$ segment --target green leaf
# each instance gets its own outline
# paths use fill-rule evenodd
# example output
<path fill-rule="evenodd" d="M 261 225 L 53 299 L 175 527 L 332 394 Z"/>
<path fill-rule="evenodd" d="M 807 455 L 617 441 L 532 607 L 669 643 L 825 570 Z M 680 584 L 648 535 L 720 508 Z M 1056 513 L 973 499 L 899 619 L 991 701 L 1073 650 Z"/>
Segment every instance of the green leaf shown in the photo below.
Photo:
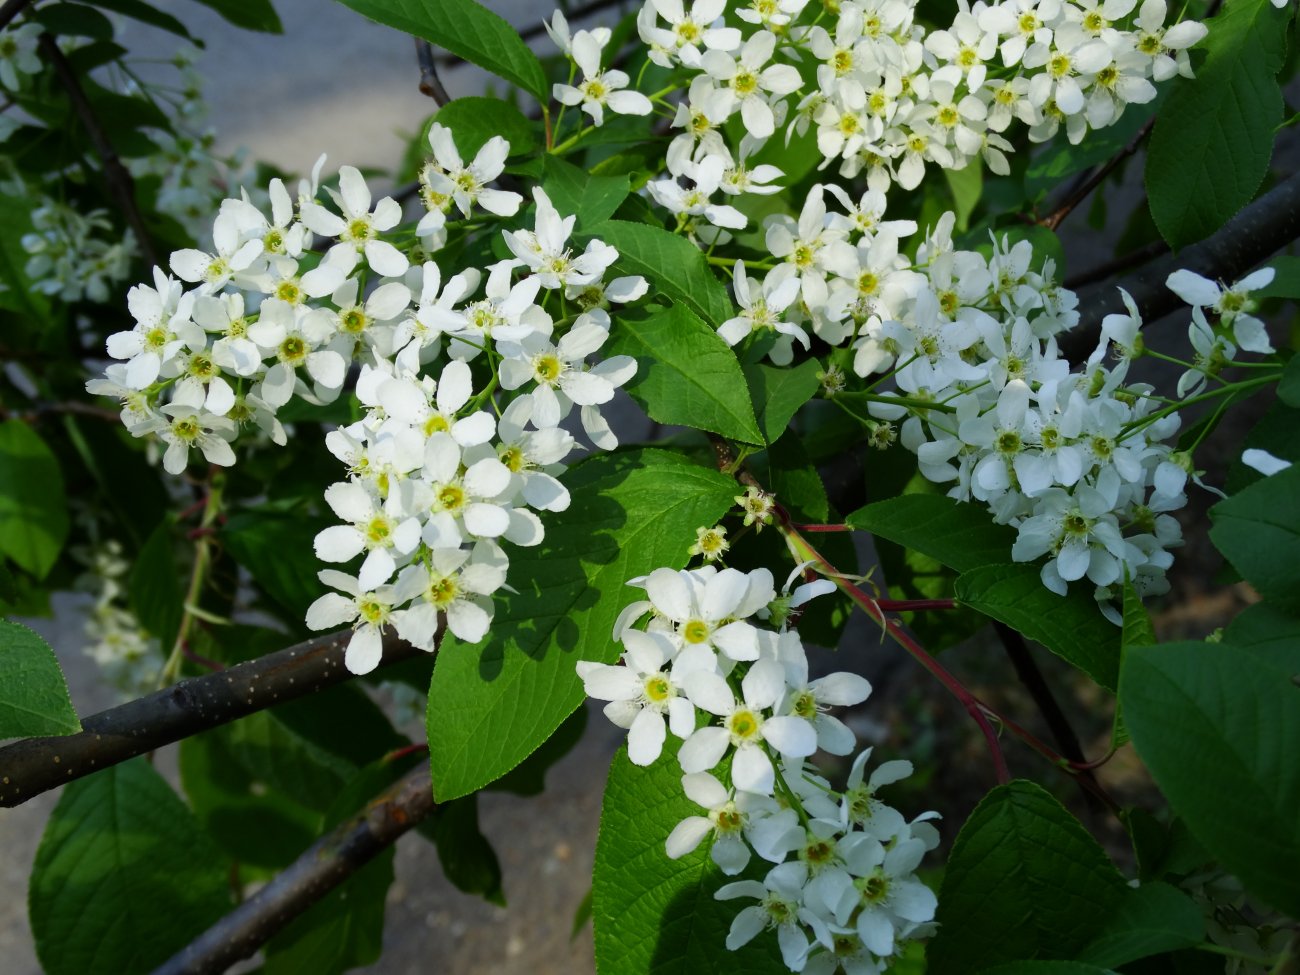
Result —
<path fill-rule="evenodd" d="M 310 808 L 324 812 L 330 808 L 339 792 L 356 770 L 355 765 L 297 734 L 271 712 L 263 711 L 247 716 L 228 727 L 230 751 L 238 765 L 252 778 Z"/>
<path fill-rule="evenodd" d="M 687 305 L 706 322 L 716 327 L 733 316 L 733 307 L 726 290 L 710 268 L 703 253 L 686 239 L 659 227 L 619 220 L 609 220 L 588 230 L 587 235 L 604 241 L 617 249 L 620 256 L 615 265 L 622 273 L 643 275 L 649 280 L 652 291 Z"/>
<path fill-rule="evenodd" d="M 939 933 L 926 949 L 930 975 L 968 975 L 1001 962 L 1039 957 L 1070 957 L 1093 938 L 1110 917 L 1126 890 L 1124 881 L 1095 840 L 1064 807 L 1040 787 L 1023 779 L 993 789 L 976 807 L 955 840 L 941 888 L 937 916 Z"/>
<path fill-rule="evenodd" d="M 529 155 L 538 147 L 537 123 L 528 120 L 517 107 L 498 98 L 472 96 L 455 99 L 438 111 L 431 120 L 450 129 L 458 151 L 465 162 L 471 161 L 483 145 L 493 136 L 500 135 L 508 142 L 510 156 Z M 428 145 L 426 141 L 420 148 L 427 153 Z"/>
<path fill-rule="evenodd" d="M 753 363 L 742 366 L 748 384 L 758 424 L 766 443 L 771 444 L 780 438 L 799 409 L 817 394 L 820 387 L 820 363 L 813 358 L 796 366 L 780 367 Z"/>
<path fill-rule="evenodd" d="M 572 751 L 581 738 L 588 722 L 588 711 L 580 707 L 561 723 L 554 733 L 525 760 L 509 772 L 491 784 L 488 788 L 493 791 L 507 792 L 522 796 L 535 796 L 544 793 L 546 774 L 553 765 Z"/>
<path fill-rule="evenodd" d="M 1073 586 L 1064 598 L 1043 587 L 1038 565 L 1017 563 L 982 566 L 963 572 L 956 581 L 956 597 L 962 603 L 1010 626 L 1082 670 L 1104 687 L 1114 690 L 1118 679 L 1120 650 L 1120 630 L 1103 617 L 1091 595 Z"/>
<path fill-rule="evenodd" d="M 1207 54 L 1193 78 L 1178 78 L 1156 120 L 1144 175 L 1152 215 L 1163 238 L 1176 250 L 1210 235 L 1252 199 L 1267 174 L 1277 125 L 1282 119 L 1283 102 L 1277 76 L 1286 56 L 1286 12 L 1274 7 L 1270 0 L 1229 0 L 1221 14 L 1207 22 L 1209 33 L 1202 45 Z"/>
<path fill-rule="evenodd" d="M 66 682 L 53 650 L 36 632 L 21 624 L 0 620 L 0 739 L 36 736 L 73 734 L 82 727 L 70 700 Z"/>
<path fill-rule="evenodd" d="M 1276 665 L 1248 650 L 1229 645 L 1186 642 L 1131 650 L 1126 656 L 1119 695 L 1135 748 L 1171 805 L 1201 845 L 1260 898 L 1292 916 L 1300 916 L 1300 767 L 1295 761 L 1294 744 L 1300 740 L 1300 692 Z"/>
<path fill-rule="evenodd" d="M 1274 279 L 1270 284 L 1254 293 L 1259 298 L 1279 298 L 1296 299 L 1300 298 L 1300 256 L 1288 255 L 1278 255 L 1268 261 L 1267 266 L 1273 268 L 1275 272 Z M 1296 386 L 1300 387 L 1300 377 L 1294 373 Z M 1300 406 L 1300 398 L 1295 402 L 1288 401 L 1291 406 Z M 1300 394 L 1300 388 L 1295 391 Z"/>
<path fill-rule="evenodd" d="M 491 903 L 505 908 L 506 902 L 501 883 L 501 868 L 493 847 L 480 831 L 478 819 L 477 793 L 439 806 L 435 819 L 421 831 L 432 835 L 445 876 L 462 892 L 480 896 Z"/>
<path fill-rule="evenodd" d="M 22 316 L 30 332 L 37 332 L 50 321 L 49 299 L 32 288 L 32 283 L 25 270 L 29 255 L 21 244 L 22 237 L 33 231 L 30 206 L 23 197 L 6 194 L 0 196 L 0 308 L 15 312 Z M 6 145 L 7 153 L 16 154 L 12 141 Z"/>
<path fill-rule="evenodd" d="M 962 572 L 993 564 L 1006 563 L 1017 533 L 1012 527 L 995 524 L 986 512 L 975 505 L 933 494 L 907 494 L 868 505 L 849 515 L 845 522 L 854 528 L 867 531 L 924 554 L 955 570 Z"/>
<path fill-rule="evenodd" d="M 605 790 L 593 872 L 592 911 L 597 971 L 611 975 L 715 975 L 785 973 L 773 932 L 764 932 L 736 953 L 726 950 L 725 941 L 733 919 L 751 900 L 716 901 L 713 893 L 725 883 L 762 875 L 761 866 L 740 877 L 727 877 L 711 862 L 708 840 L 692 853 L 673 861 L 666 856 L 665 839 L 681 819 L 701 812 L 681 791 L 681 772 L 675 759 L 666 755 L 650 767 L 633 766 L 622 747 L 613 760 Z"/>
<path fill-rule="evenodd" d="M 560 214 L 577 216 L 577 227 L 583 230 L 597 225 L 610 218 L 630 192 L 630 184 L 627 175 L 607 176 L 593 175 L 570 164 L 556 156 L 548 154 L 545 159 L 542 187 Z"/>
<path fill-rule="evenodd" d="M 389 847 L 272 938 L 265 947 L 264 975 L 334 975 L 376 962 L 382 953 L 382 939 L 387 892 L 393 881 L 395 851 Z"/>
<path fill-rule="evenodd" d="M 1274 475 L 1265 477 L 1211 508 L 1211 540 L 1248 582 L 1263 596 L 1278 608 L 1293 614 L 1300 614 L 1300 465 L 1293 466 Z"/>
<path fill-rule="evenodd" d="M 240 764 L 226 727 L 182 740 L 179 750 L 179 768 L 182 787 L 202 827 L 232 859 L 256 868 L 280 869 L 289 865 L 315 838 L 322 824 L 321 813 L 269 787 Z"/>
<path fill-rule="evenodd" d="M 159 639 L 164 654 L 169 653 L 175 642 L 184 610 L 184 593 L 180 574 L 175 560 L 172 534 L 175 520 L 168 513 L 157 525 L 141 549 L 129 578 L 128 591 L 131 606 L 144 629 Z"/>
<path fill-rule="evenodd" d="M 71 2 L 62 2 L 40 6 L 32 12 L 31 17 L 42 25 L 46 31 L 56 36 L 83 37 L 98 40 L 111 40 L 114 35 L 113 25 L 105 15 L 93 7 Z"/>
<path fill-rule="evenodd" d="M 146 0 L 94 0 L 94 6 L 122 14 L 185 38 L 193 42 L 195 40 L 182 22 L 170 14 L 158 9 Z"/>
<path fill-rule="evenodd" d="M 1150 618 L 1133 583 L 1126 577 L 1123 587 L 1120 665 L 1122 669 L 1124 656 L 1131 647 L 1155 645 L 1157 641 Z M 1112 748 L 1117 749 L 1127 743 L 1131 738 L 1123 721 L 1122 708 L 1117 704 L 1112 726 L 1111 743 Z"/>
<path fill-rule="evenodd" d="M 208 836 L 199 829 L 191 813 L 144 758 L 138 758 L 67 785 L 41 839 L 30 881 L 28 905 L 37 954 L 47 975 L 84 975 L 90 971 L 129 975 L 151 971 L 230 909 L 226 862 Z"/>
<path fill-rule="evenodd" d="M 255 582 L 281 607 L 295 626 L 301 626 L 308 607 L 325 590 L 315 574 L 320 565 L 314 554 L 314 539 L 317 533 L 333 523 L 328 519 L 291 512 L 251 509 L 233 514 L 221 528 L 221 540 L 233 558 L 252 575 Z"/>
<path fill-rule="evenodd" d="M 653 310 L 647 318 L 621 317 L 606 348 L 610 354 L 626 354 L 637 358 L 637 374 L 624 388 L 651 418 L 662 423 L 686 425 L 757 445 L 765 440 L 758 426 L 741 367 L 733 352 L 719 335 L 682 304 L 674 304 L 668 308 Z"/>
<path fill-rule="evenodd" d="M 960 170 L 943 169 L 943 173 L 953 201 L 953 207 L 956 217 L 955 229 L 960 233 L 965 233 L 969 227 L 969 219 L 980 200 L 983 190 L 983 168 L 977 157 Z"/>
<path fill-rule="evenodd" d="M 57 559 L 69 529 L 62 473 L 56 456 L 32 428 L 18 419 L 0 423 L 0 553 L 9 557 L 19 566 L 39 579 L 46 576 Z"/>
<path fill-rule="evenodd" d="M 1078 954 L 1078 960 L 1106 968 L 1115 968 L 1149 956 L 1190 947 L 1202 942 L 1205 934 L 1205 922 L 1200 908 L 1185 894 L 1168 884 L 1155 882 L 1136 888 L 1126 889 L 1112 916 L 1102 929 Z"/>
<path fill-rule="evenodd" d="M 339 0 L 346 5 L 373 20 L 424 39 L 517 85 L 546 103 L 551 92 L 542 65 L 521 38 L 517 30 L 501 17 L 474 0 Z"/>
<path fill-rule="evenodd" d="M 1277 389 L 1278 398 L 1289 407 L 1300 408 L 1300 355 L 1294 355 L 1287 363 Z"/>
<path fill-rule="evenodd" d="M 250 30 L 276 34 L 283 33 L 283 26 L 270 0 L 196 0 L 200 3 L 212 9 L 235 26 Z"/>
<path fill-rule="evenodd" d="M 479 648 L 448 637 L 439 651 L 429 694 L 429 743 L 435 796 L 442 802 L 466 795 L 504 775 L 536 749 L 585 698 L 574 664 L 579 660 L 615 661 L 620 649 L 609 637 L 618 612 L 636 597 L 626 581 L 661 566 L 684 566 L 697 526 L 714 524 L 733 504 L 736 488 L 732 479 L 663 451 L 647 450 L 595 457 L 572 468 L 564 477 L 573 497 L 569 509 L 546 518 L 546 540 L 538 547 L 513 551 L 509 581 L 519 592 L 498 600 L 489 643 Z"/>
<path fill-rule="evenodd" d="M 1274 661 L 1290 674 L 1300 674 L 1300 619 L 1282 612 L 1268 603 L 1256 603 L 1243 611 L 1229 624 L 1224 633 L 1224 642 L 1250 650 L 1258 656 Z"/>

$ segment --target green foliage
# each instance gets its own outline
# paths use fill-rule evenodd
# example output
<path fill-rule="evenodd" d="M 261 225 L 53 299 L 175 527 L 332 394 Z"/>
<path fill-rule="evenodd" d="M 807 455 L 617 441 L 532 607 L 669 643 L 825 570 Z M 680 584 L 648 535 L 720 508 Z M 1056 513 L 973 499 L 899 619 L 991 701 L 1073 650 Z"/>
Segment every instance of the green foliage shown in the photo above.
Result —
<path fill-rule="evenodd" d="M 1150 145 L 1146 170 L 1146 185 L 1151 212 L 1163 238 L 1176 250 L 1208 236 L 1252 199 L 1267 174 L 1276 128 L 1282 117 L 1283 102 L 1277 76 L 1286 54 L 1286 23 L 1289 13 L 1275 7 L 1270 0 L 1228 0 L 1222 13 L 1208 22 L 1209 34 L 1202 46 L 1206 54 L 1193 79 L 1178 78 L 1159 114 Z"/>
<path fill-rule="evenodd" d="M 854 512 L 846 518 L 846 523 L 856 529 L 867 531 L 929 556 L 946 566 L 961 572 L 1005 561 L 1015 538 L 1015 529 L 994 523 L 988 514 L 972 504 L 933 494 L 904 494 L 888 500 L 876 502 Z"/>
<path fill-rule="evenodd" d="M 1168 884 L 1156 882 L 1125 890 L 1111 917 L 1097 934 L 1079 953 L 1079 960 L 1107 968 L 1117 968 L 1139 959 L 1196 945 L 1204 939 L 1205 922 L 1200 908 L 1185 894 Z"/>
<path fill-rule="evenodd" d="M 76 733 L 82 727 L 70 700 L 65 679 L 52 649 L 38 634 L 22 624 L 0 620 L 0 739 L 42 735 L 62 735 Z"/>
<path fill-rule="evenodd" d="M 757 422 L 766 443 L 773 444 L 784 434 L 793 418 L 802 406 L 816 395 L 820 387 L 820 363 L 813 358 L 796 365 L 780 367 L 757 363 L 748 363 L 742 366 L 749 387 Z"/>
<path fill-rule="evenodd" d="M 610 220 L 587 229 L 586 235 L 600 239 L 619 250 L 619 259 L 614 265 L 621 273 L 642 275 L 648 279 L 652 290 L 686 306 L 707 323 L 716 327 L 732 316 L 733 308 L 725 290 L 710 268 L 703 253 L 687 240 L 659 227 L 619 220 Z"/>
<path fill-rule="evenodd" d="M 1075 586 L 1063 597 L 1046 589 L 1041 581 L 1039 568 L 1034 564 L 1016 563 L 982 566 L 962 573 L 956 581 L 956 595 L 960 602 L 1012 627 L 1085 672 L 1103 687 L 1113 690 L 1118 682 L 1120 649 L 1119 631 L 1100 612 L 1090 594 Z"/>
<path fill-rule="evenodd" d="M 488 902 L 504 907 L 506 903 L 501 884 L 501 868 L 493 848 L 480 831 L 478 823 L 477 794 L 473 794 L 440 805 L 432 821 L 422 825 L 421 830 L 435 842 L 444 874 L 460 891 L 483 896 Z"/>
<path fill-rule="evenodd" d="M 1022 779 L 993 789 L 976 807 L 955 840 L 939 895 L 939 932 L 926 950 L 930 975 L 965 975 L 1008 960 L 1043 958 L 1071 958 L 1101 931 L 1128 889 L 1102 849 L 1075 818 L 1042 788 Z"/>
<path fill-rule="evenodd" d="M 680 791 L 680 769 L 670 755 L 647 767 L 634 766 L 621 748 L 612 763 L 605 791 L 593 873 L 592 908 L 597 971 L 611 975 L 722 975 L 737 972 L 777 975 L 788 971 L 781 960 L 773 933 L 765 932 L 738 952 L 719 950 L 734 917 L 745 901 L 716 901 L 713 895 L 724 883 L 763 875 L 751 872 L 741 877 L 726 877 L 710 858 L 708 838 L 694 852 L 674 861 L 665 856 L 664 839 L 680 820 L 701 810 Z"/>
<path fill-rule="evenodd" d="M 270 0 L 197 0 L 197 2 L 209 7 L 236 26 L 251 30 L 276 34 L 283 33 L 283 26 Z"/>
<path fill-rule="evenodd" d="M 1126 655 L 1119 696 L 1135 747 L 1173 808 L 1202 846 L 1260 898 L 1292 916 L 1300 916 L 1300 817 L 1300 768 L 1295 761 L 1294 746 L 1300 739 L 1300 694 L 1286 668 L 1252 650 L 1228 645 L 1184 642 L 1130 650 Z"/>
<path fill-rule="evenodd" d="M 51 817 L 38 849 L 29 887 L 29 910 L 38 956 L 47 975 L 77 975 L 102 971 L 133 975 L 149 972 L 230 909 L 226 862 L 181 801 L 142 757 L 67 785 Z"/>
<path fill-rule="evenodd" d="M 562 216 L 577 215 L 576 228 L 581 231 L 600 224 L 611 217 L 631 191 L 628 175 L 592 175 L 553 155 L 546 155 L 544 164 L 542 186 L 553 204 Z"/>
<path fill-rule="evenodd" d="M 469 163 L 485 143 L 494 136 L 501 135 L 509 144 L 510 156 L 528 155 L 538 147 L 538 124 L 526 118 L 516 106 L 496 98 L 469 96 L 455 99 L 438 110 L 431 120 L 451 130 L 458 151 L 464 162 Z M 422 153 L 428 154 L 427 142 L 422 142 L 420 149 Z"/>
<path fill-rule="evenodd" d="M 541 64 L 511 25 L 497 14 L 474 0 L 339 0 L 346 5 L 373 20 L 424 39 L 484 68 L 543 100 L 549 98 L 549 87 Z"/>
<path fill-rule="evenodd" d="M 616 615 L 632 598 L 625 581 L 661 566 L 683 566 L 697 526 L 714 524 L 731 506 L 736 490 L 734 480 L 665 452 L 650 450 L 595 457 L 573 468 L 565 477 L 573 498 L 569 510 L 548 517 L 546 540 L 536 548 L 519 550 L 511 560 L 516 593 L 499 600 L 489 641 L 480 649 L 447 636 L 440 648 L 429 695 L 428 728 L 435 797 L 444 802 L 470 793 L 510 771 L 539 746 L 584 699 L 574 665 L 577 660 L 613 661 L 619 650 L 609 637 Z"/>
<path fill-rule="evenodd" d="M 0 553 L 39 579 L 48 573 L 58 557 L 69 529 L 63 479 L 57 458 L 44 441 L 30 426 L 20 420 L 12 419 L 0 423 Z"/>
<path fill-rule="evenodd" d="M 329 520 L 292 510 L 280 510 L 268 506 L 261 508 L 250 508 L 231 516 L 221 528 L 221 538 L 228 551 L 249 572 L 260 587 L 278 606 L 295 627 L 300 626 L 308 607 L 325 589 L 316 577 L 320 564 L 314 554 L 314 539 L 317 533 L 332 524 Z"/>
<path fill-rule="evenodd" d="M 606 347 L 611 354 L 629 354 L 637 359 L 637 375 L 624 387 L 652 419 L 663 423 L 687 425 L 751 443 L 762 443 L 765 437 L 757 424 L 744 375 L 734 353 L 716 332 L 680 303 L 656 309 L 643 318 L 624 317 Z"/>
<path fill-rule="evenodd" d="M 129 594 L 131 607 L 145 630 L 158 637 L 165 653 L 170 651 L 175 642 L 183 613 L 184 594 L 183 583 L 176 563 L 173 540 L 174 518 L 169 512 L 159 521 L 141 549 L 131 572 L 129 582 Z"/>
<path fill-rule="evenodd" d="M 1214 524 L 1209 535 L 1214 543 L 1246 580 L 1279 609 L 1293 613 L 1300 612 L 1300 465 L 1293 466 L 1276 474 L 1262 479 L 1213 507 L 1210 513 Z"/>

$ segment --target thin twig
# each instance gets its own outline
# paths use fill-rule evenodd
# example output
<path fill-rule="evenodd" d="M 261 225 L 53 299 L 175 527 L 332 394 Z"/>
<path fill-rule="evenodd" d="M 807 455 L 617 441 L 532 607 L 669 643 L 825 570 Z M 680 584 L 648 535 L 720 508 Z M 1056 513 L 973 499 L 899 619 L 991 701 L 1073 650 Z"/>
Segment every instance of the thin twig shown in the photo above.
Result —
<path fill-rule="evenodd" d="M 42 56 L 50 65 L 66 90 L 73 109 L 81 121 L 102 163 L 104 176 L 108 188 L 134 234 L 143 257 L 151 267 L 157 264 L 155 252 L 135 197 L 134 180 L 119 158 L 107 134 L 100 123 L 74 71 L 53 37 L 44 32 L 38 41 Z"/>
<path fill-rule="evenodd" d="M 419 91 L 434 100 L 437 105 L 444 106 L 452 100 L 437 74 L 437 65 L 432 44 L 428 41 L 420 38 L 415 38 L 415 44 L 420 73 Z"/>
<path fill-rule="evenodd" d="M 353 678 L 344 664 L 344 651 L 353 634 L 351 629 L 322 636 L 215 673 L 180 681 L 171 687 L 83 719 L 81 732 L 72 735 L 23 739 L 0 748 L 0 807 L 14 807 L 41 793 L 162 746 L 262 710 L 304 696 Z M 382 666 L 420 655 L 422 651 L 392 637 L 385 639 Z"/>
<path fill-rule="evenodd" d="M 1068 193 L 1064 201 L 1048 216 L 1039 221 L 1040 225 L 1054 231 L 1066 217 L 1096 189 L 1100 186 L 1121 162 L 1134 154 L 1154 126 L 1155 116 L 1152 116 L 1123 148 L 1101 165 L 1075 189 Z"/>
<path fill-rule="evenodd" d="M 63 415 L 81 415 L 114 423 L 121 423 L 120 412 L 79 401 L 39 403 L 28 409 L 10 410 L 0 404 L 0 419 L 15 419 L 30 423 L 46 416 Z"/>
<path fill-rule="evenodd" d="M 7 0 L 0 7 L 0 29 L 2 29 L 10 23 L 28 6 L 34 1 L 32 0 Z"/>
<path fill-rule="evenodd" d="M 1101 808 L 1092 788 L 1083 782 L 1084 778 L 1092 780 L 1091 786 L 1096 786 L 1095 777 L 1085 758 L 1080 741 L 1041 670 L 1034 660 L 1022 635 L 1004 623 L 994 620 L 994 628 L 1007 653 L 1019 678 L 1037 705 L 1063 756 L 1070 760 L 1077 773 L 1085 799 L 1092 808 Z"/>
<path fill-rule="evenodd" d="M 181 951 L 153 971 L 153 975 L 217 975 L 239 960 L 248 958 L 287 925 L 345 881 L 436 810 L 428 763 L 410 772 L 358 814 L 316 842 L 291 865 Z"/>

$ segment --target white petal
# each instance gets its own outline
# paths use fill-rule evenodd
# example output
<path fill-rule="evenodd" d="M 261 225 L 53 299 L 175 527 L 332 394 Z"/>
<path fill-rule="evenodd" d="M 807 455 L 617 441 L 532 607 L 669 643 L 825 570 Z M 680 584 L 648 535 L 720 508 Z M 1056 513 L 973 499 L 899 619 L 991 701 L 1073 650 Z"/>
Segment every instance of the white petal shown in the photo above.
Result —
<path fill-rule="evenodd" d="M 643 708 L 634 721 L 628 735 L 628 755 L 633 764 L 644 766 L 651 764 L 659 757 L 666 735 L 665 723 L 661 714 L 649 708 Z"/>

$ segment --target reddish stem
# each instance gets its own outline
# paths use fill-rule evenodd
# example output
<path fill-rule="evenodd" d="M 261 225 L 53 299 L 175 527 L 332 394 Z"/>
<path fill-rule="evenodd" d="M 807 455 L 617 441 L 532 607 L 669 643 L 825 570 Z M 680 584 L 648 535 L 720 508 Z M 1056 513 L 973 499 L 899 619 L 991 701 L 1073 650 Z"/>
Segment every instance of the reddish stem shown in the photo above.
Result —
<path fill-rule="evenodd" d="M 394 750 L 385 755 L 382 761 L 386 764 L 394 762 L 409 755 L 425 752 L 428 750 L 428 743 L 418 743 L 402 747 Z"/>
<path fill-rule="evenodd" d="M 183 656 L 193 662 L 211 671 L 220 671 L 225 669 L 224 665 L 218 662 L 199 654 L 191 649 L 187 642 L 181 644 L 181 651 Z"/>
<path fill-rule="evenodd" d="M 854 530 L 851 526 L 840 524 L 801 524 L 790 526 L 796 530 L 807 532 L 850 532 Z"/>
<path fill-rule="evenodd" d="M 936 610 L 951 610 L 957 607 L 956 601 L 952 599 L 930 599 L 900 600 L 879 599 L 874 600 L 881 610 L 898 612 Z"/>

